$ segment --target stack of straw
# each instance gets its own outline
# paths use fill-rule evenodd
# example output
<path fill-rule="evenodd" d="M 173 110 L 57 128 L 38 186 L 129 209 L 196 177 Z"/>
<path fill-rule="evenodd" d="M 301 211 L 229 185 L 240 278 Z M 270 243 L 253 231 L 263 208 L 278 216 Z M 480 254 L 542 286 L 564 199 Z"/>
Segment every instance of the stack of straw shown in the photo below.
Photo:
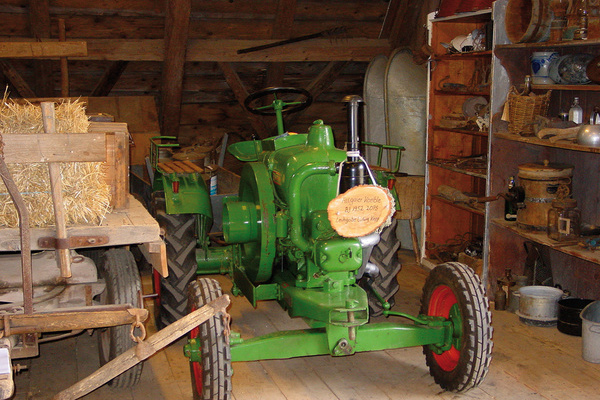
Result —
<path fill-rule="evenodd" d="M 66 221 L 67 225 L 80 224 L 100 224 L 110 209 L 110 187 L 106 184 L 103 163 L 97 162 L 60 163 Z M 43 227 L 55 225 L 48 165 L 47 163 L 21 163 L 17 164 L 9 164 L 9 169 L 24 199 L 30 214 L 31 227 Z M 29 102 L 19 103 L 10 99 L 5 95 L 0 108 L 0 134 L 35 134 L 44 132 L 40 107 Z M 79 100 L 71 101 L 64 100 L 56 104 L 56 132 L 74 134 L 87 132 L 89 124 L 84 105 Z M 5 186 L 0 179 L 0 226 L 18 227 L 18 214 Z"/>

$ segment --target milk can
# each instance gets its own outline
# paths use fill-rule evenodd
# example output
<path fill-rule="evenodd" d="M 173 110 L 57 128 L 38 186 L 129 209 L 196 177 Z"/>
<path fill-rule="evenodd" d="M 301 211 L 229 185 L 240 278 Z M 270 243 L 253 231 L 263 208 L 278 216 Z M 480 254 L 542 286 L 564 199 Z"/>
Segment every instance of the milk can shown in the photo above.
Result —
<path fill-rule="evenodd" d="M 524 229 L 531 230 L 546 231 L 548 220 L 548 212 L 552 207 L 552 203 L 555 199 L 559 199 L 565 198 L 570 195 L 572 188 L 571 182 L 573 167 L 572 165 L 564 164 L 550 163 L 546 160 L 542 163 L 530 163 L 519 165 L 519 174 L 518 172 L 519 183 L 523 188 L 525 193 L 524 206 L 517 211 L 517 227 Z"/>

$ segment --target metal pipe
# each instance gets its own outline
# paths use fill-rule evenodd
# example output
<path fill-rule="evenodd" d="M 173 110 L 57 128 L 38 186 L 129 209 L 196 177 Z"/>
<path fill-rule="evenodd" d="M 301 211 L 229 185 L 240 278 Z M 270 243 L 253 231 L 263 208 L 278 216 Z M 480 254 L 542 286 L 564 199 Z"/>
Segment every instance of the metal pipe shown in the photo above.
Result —
<path fill-rule="evenodd" d="M 23 285 L 23 306 L 25 315 L 33 313 L 33 292 L 32 271 L 31 248 L 31 243 L 29 223 L 29 214 L 23 199 L 11 175 L 7 165 L 4 160 L 3 143 L 0 135 L 0 175 L 17 210 L 19 221 L 21 252 L 22 277 Z"/>
<path fill-rule="evenodd" d="M 349 141 L 347 151 L 351 152 L 355 152 L 359 151 L 359 138 L 358 134 L 359 130 L 359 107 L 363 100 L 360 96 L 354 95 L 344 97 L 343 101 L 348 103 L 347 107 L 348 111 L 348 139 Z"/>

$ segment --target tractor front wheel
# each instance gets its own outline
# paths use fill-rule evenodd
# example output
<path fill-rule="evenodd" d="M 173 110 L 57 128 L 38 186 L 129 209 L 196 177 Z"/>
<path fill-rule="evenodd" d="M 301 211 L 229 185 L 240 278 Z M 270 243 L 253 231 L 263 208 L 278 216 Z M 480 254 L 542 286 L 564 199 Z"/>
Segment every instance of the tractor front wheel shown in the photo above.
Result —
<path fill-rule="evenodd" d="M 232 373 L 230 348 L 225 333 L 226 326 L 223 316 L 219 313 L 190 331 L 190 340 L 195 340 L 199 345 L 201 357 L 201 362 L 190 361 L 190 365 L 193 395 L 195 400 L 231 400 L 231 377 Z M 222 295 L 221 287 L 216 280 L 208 278 L 198 278 L 188 285 L 188 311 L 191 312 L 218 298 Z"/>
<path fill-rule="evenodd" d="M 492 356 L 492 339 L 491 314 L 489 310 L 488 300 L 484 293 L 484 289 L 478 276 L 466 265 L 455 262 L 449 262 L 438 266 L 431 271 L 424 285 L 421 309 L 421 314 L 446 318 L 452 322 L 453 326 L 452 346 L 448 349 L 441 351 L 432 346 L 424 346 L 424 353 L 426 357 L 426 362 L 434 379 L 443 389 L 455 392 L 463 392 L 479 385 L 487 373 Z"/>

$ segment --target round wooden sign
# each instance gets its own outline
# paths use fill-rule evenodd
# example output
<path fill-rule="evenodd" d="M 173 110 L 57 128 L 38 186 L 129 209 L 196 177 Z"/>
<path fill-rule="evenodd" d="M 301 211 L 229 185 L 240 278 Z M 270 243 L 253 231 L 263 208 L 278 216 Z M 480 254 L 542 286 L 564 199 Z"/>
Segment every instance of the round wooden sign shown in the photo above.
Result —
<path fill-rule="evenodd" d="M 333 228 L 340 236 L 347 237 L 358 237 L 367 235 L 373 232 L 386 223 L 390 218 L 394 209 L 393 204 L 393 200 L 388 191 L 382 187 L 373 185 L 362 185 L 350 189 L 344 193 L 340 194 L 329 203 L 327 211 L 329 220 Z"/>

